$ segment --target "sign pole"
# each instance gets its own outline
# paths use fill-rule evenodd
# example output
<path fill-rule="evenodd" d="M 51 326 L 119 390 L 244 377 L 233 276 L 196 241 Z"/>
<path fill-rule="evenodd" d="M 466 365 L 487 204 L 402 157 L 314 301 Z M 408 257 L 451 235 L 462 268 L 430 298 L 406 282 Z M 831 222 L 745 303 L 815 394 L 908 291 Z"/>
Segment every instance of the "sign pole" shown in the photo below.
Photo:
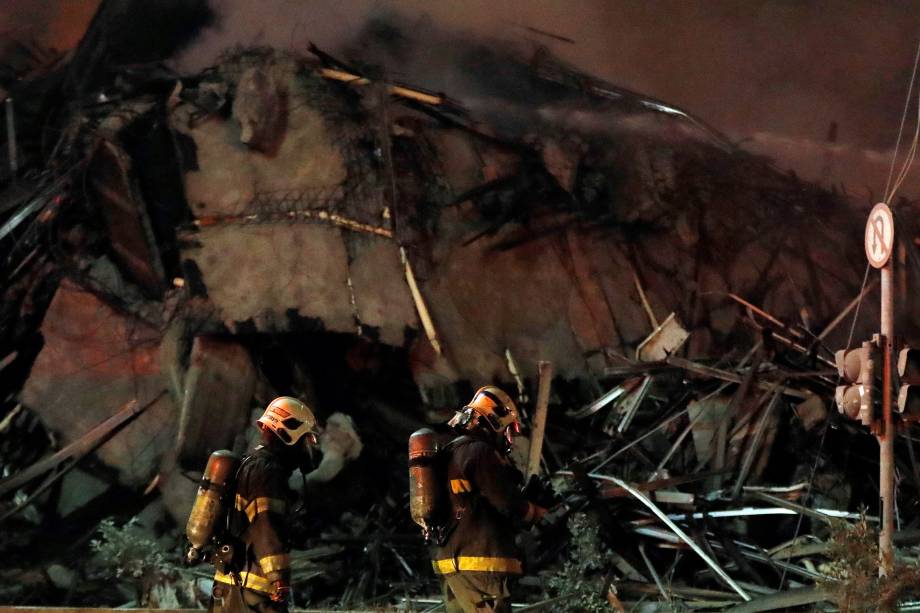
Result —
<path fill-rule="evenodd" d="M 895 435 L 892 417 L 892 366 L 891 362 L 893 331 L 893 278 L 892 263 L 890 259 L 881 270 L 881 338 L 883 357 L 882 398 L 882 423 L 878 437 L 880 448 L 880 495 L 882 507 L 882 522 L 879 538 L 880 576 L 889 576 L 893 570 L 894 555 L 893 546 L 895 492 L 894 479 L 894 443 Z"/>
<path fill-rule="evenodd" d="M 889 207 L 884 202 L 875 206 L 870 213 L 865 230 L 865 250 L 870 265 L 881 270 L 881 329 L 880 342 L 883 359 L 882 388 L 882 409 L 881 422 L 875 428 L 880 448 L 880 483 L 881 527 L 879 535 L 879 576 L 889 576 L 893 572 L 894 556 L 893 544 L 895 491 L 894 476 L 894 440 L 895 436 L 892 414 L 892 344 L 894 336 L 893 264 L 891 258 L 894 242 L 893 216 Z"/>

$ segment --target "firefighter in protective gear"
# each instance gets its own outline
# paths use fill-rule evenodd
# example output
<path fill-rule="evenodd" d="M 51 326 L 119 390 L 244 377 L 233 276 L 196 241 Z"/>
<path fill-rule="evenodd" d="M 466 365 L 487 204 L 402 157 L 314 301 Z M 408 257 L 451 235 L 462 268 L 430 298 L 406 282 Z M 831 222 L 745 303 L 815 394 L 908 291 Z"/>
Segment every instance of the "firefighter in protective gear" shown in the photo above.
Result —
<path fill-rule="evenodd" d="M 231 613 L 265 613 L 286 611 L 290 598 L 290 558 L 286 522 L 292 495 L 287 485 L 289 476 L 308 456 L 308 447 L 316 444 L 316 421 L 312 412 L 303 402 L 291 397 L 280 397 L 271 402 L 256 423 L 261 432 L 261 441 L 243 461 L 238 473 L 233 507 L 229 512 L 229 532 L 235 547 L 224 571 L 219 568 L 215 575 L 214 596 L 211 609 Z"/>
<path fill-rule="evenodd" d="M 459 410 L 448 423 L 460 436 L 449 443 L 446 475 L 451 525 L 446 527 L 444 541 L 433 546 L 433 566 L 436 573 L 442 576 L 445 584 L 445 604 L 449 612 L 511 612 L 509 583 L 514 576 L 522 574 L 521 555 L 514 542 L 516 533 L 521 527 L 538 520 L 546 510 L 528 501 L 521 491 L 522 477 L 508 459 L 513 436 L 521 430 L 518 412 L 512 399 L 498 387 L 486 386 L 478 390 L 469 404 Z"/>

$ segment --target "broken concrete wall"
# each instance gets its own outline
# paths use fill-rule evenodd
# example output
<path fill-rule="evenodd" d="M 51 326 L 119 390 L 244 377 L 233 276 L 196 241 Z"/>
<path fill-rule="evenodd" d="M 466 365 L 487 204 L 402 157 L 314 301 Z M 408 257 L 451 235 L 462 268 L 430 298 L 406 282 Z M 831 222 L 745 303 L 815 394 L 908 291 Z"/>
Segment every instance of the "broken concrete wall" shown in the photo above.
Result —
<path fill-rule="evenodd" d="M 363 333 L 388 345 L 401 346 L 405 344 L 407 336 L 416 335 L 419 326 L 415 308 L 410 295 L 406 288 L 405 273 L 400 261 L 398 246 L 392 240 L 361 234 L 343 233 L 349 260 L 350 288 L 354 295 L 355 318 L 361 323 Z"/>
<path fill-rule="evenodd" d="M 45 342 L 22 392 L 23 403 L 38 414 L 47 428 L 58 435 L 62 446 L 72 442 L 115 413 L 125 404 L 136 398 L 141 406 L 167 388 L 167 380 L 162 371 L 159 355 L 160 334 L 154 326 L 137 318 L 115 310 L 92 293 L 69 281 L 64 281 L 58 289 L 47 312 L 41 330 Z M 173 445 L 176 429 L 176 409 L 168 395 L 161 398 L 115 437 L 100 448 L 97 454 L 101 461 L 117 470 L 119 481 L 134 487 L 146 485 L 156 472 L 161 455 Z"/>
<path fill-rule="evenodd" d="M 509 381 L 506 350 L 520 363 L 525 378 L 533 378 L 538 359 L 551 359 L 561 377 L 594 378 L 620 356 L 632 357 L 638 344 L 671 313 L 691 332 L 684 350 L 693 358 L 729 350 L 744 326 L 763 323 L 730 300 L 733 292 L 792 324 L 819 326 L 831 320 L 857 290 L 857 275 L 837 272 L 835 245 L 846 243 L 853 215 L 845 201 L 780 174 L 764 162 L 693 131 L 645 125 L 648 115 L 629 115 L 589 97 L 565 102 L 581 113 L 578 121 L 558 112 L 539 112 L 514 144 L 493 136 L 503 125 L 467 130 L 430 119 L 401 105 L 381 103 L 371 86 L 355 88 L 321 79 L 312 63 L 267 49 L 233 53 L 208 77 L 228 92 L 215 105 L 233 104 L 233 116 L 202 107 L 205 84 L 171 100 L 171 126 L 195 142 L 195 164 L 186 164 L 185 188 L 198 230 L 184 233 L 183 258 L 196 270 L 219 321 L 232 331 L 280 332 L 318 329 L 362 334 L 399 347 L 413 337 L 413 367 L 417 382 L 426 388 L 462 379 Z M 425 304 L 444 349 L 440 356 L 423 335 L 399 258 L 399 245 L 405 247 Z M 284 122 L 273 124 L 272 148 L 253 143 L 273 114 L 284 114 Z"/>
<path fill-rule="evenodd" d="M 529 377 L 535 371 L 537 359 L 550 360 L 558 372 L 564 374 L 584 373 L 586 369 L 583 354 L 588 348 L 581 346 L 570 325 L 570 313 L 583 307 L 582 299 L 571 277 L 561 265 L 552 245 L 554 239 L 548 238 L 505 251 L 491 252 L 480 244 L 468 246 L 447 241 L 442 254 L 437 254 L 435 266 L 422 286 L 429 301 L 436 326 L 444 339 L 445 357 L 455 377 L 472 380 L 511 380 L 504 353 L 508 348 Z"/>
<path fill-rule="evenodd" d="M 194 104 L 177 104 L 171 116 L 174 128 L 195 140 L 197 170 L 186 173 L 186 193 L 201 230 L 186 236 L 189 246 L 182 256 L 194 263 L 222 322 L 231 330 L 285 331 L 312 329 L 354 333 L 360 328 L 386 344 L 403 345 L 407 329 L 417 328 L 414 309 L 404 282 L 397 244 L 386 238 L 385 207 L 380 195 L 381 184 L 373 166 L 373 133 L 348 117 L 350 103 L 328 83 L 306 72 L 291 58 L 280 54 L 262 58 L 241 56 L 222 66 L 222 77 L 236 87 L 235 118 L 228 120 L 216 115 L 198 119 Z M 241 123 L 257 121 L 273 92 L 259 92 L 259 88 L 285 91 L 288 118 L 278 136 L 275 151 L 250 146 L 241 136 Z M 378 232 L 362 232 L 362 224 Z"/>
<path fill-rule="evenodd" d="M 801 307 L 810 304 L 810 326 L 827 323 L 858 291 L 857 275 L 834 272 L 839 266 L 827 252 L 834 245 L 845 244 L 847 223 L 855 216 L 846 203 L 815 193 L 797 194 L 794 181 L 738 155 L 712 150 L 713 161 L 703 164 L 695 155 L 696 145 L 686 144 L 686 150 L 633 141 L 605 143 L 617 154 L 591 157 L 593 168 L 620 179 L 602 210 L 585 213 L 524 192 L 517 210 L 510 210 L 495 230 L 482 232 L 492 213 L 474 195 L 469 202 L 439 210 L 430 262 L 422 283 L 436 324 L 444 337 L 448 368 L 431 361 L 432 381 L 443 377 L 509 379 L 502 353 L 510 347 L 529 378 L 534 376 L 537 359 L 551 359 L 564 377 L 601 375 L 608 354 L 633 357 L 635 348 L 653 329 L 652 319 L 660 323 L 672 312 L 692 330 L 687 349 L 692 357 L 706 356 L 729 349 L 746 312 L 730 299 L 730 292 L 747 297 L 791 324 L 803 323 Z M 454 132 L 429 139 L 443 152 L 444 176 L 454 193 L 487 177 L 485 161 L 476 168 L 457 141 L 472 137 Z M 760 191 L 747 183 L 767 183 Z M 489 149 L 479 142 L 472 149 Z M 781 214 L 787 223 L 775 223 Z"/>
<path fill-rule="evenodd" d="M 294 225 L 262 224 L 243 226 L 225 226 L 206 229 L 195 236 L 201 247 L 184 252 L 197 263 L 208 291 L 208 297 L 220 310 L 221 317 L 232 331 L 249 322 L 249 330 L 284 331 L 296 327 L 298 318 L 319 320 L 318 326 L 332 331 L 351 332 L 355 329 L 349 297 L 347 256 L 340 229 L 303 224 Z"/>
<path fill-rule="evenodd" d="M 186 195 L 193 212 L 198 217 L 240 214 L 261 193 L 275 193 L 281 191 L 305 191 L 317 197 L 333 198 L 346 178 L 347 170 L 341 149 L 337 146 L 338 137 L 319 110 L 307 97 L 309 93 L 298 78 L 296 65 L 288 61 L 282 65 L 270 64 L 265 67 L 274 75 L 269 87 L 282 87 L 288 92 L 289 106 L 285 128 L 275 137 L 278 141 L 277 150 L 270 155 L 248 146 L 242 139 L 243 127 L 232 117 L 229 121 L 216 113 L 208 115 L 192 103 L 179 104 L 173 109 L 170 120 L 172 127 L 193 139 L 196 147 L 195 160 L 198 169 L 186 174 Z M 224 78 L 234 78 L 231 73 Z"/>

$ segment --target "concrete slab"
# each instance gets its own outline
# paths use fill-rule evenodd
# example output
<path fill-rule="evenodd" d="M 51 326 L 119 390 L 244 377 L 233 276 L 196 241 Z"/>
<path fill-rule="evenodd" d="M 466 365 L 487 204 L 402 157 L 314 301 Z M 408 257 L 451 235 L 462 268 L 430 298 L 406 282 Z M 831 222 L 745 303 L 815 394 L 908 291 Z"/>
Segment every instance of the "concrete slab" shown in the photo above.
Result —
<path fill-rule="evenodd" d="M 159 351 L 160 333 L 151 326 L 128 315 L 116 311 L 93 294 L 66 280 L 58 288 L 40 329 L 45 342 L 22 392 L 23 402 L 39 416 L 47 428 L 59 435 L 62 445 L 70 443 L 119 410 L 122 405 L 136 398 L 140 404 L 147 402 L 168 386 L 161 370 Z M 117 469 L 120 482 L 130 486 L 144 486 L 155 473 L 160 456 L 174 441 L 176 416 L 170 396 L 166 395 L 98 450 L 97 455 L 104 463 Z"/>
<path fill-rule="evenodd" d="M 60 498 L 57 507 L 57 514 L 63 518 L 86 504 L 109 489 L 109 484 L 90 473 L 75 467 L 62 478 Z"/>
<path fill-rule="evenodd" d="M 231 330 L 254 328 L 259 331 L 295 331 L 300 325 L 318 327 L 337 332 L 354 332 L 355 324 L 348 285 L 348 260 L 341 232 L 336 228 L 304 223 L 291 225 L 274 223 L 255 225 L 226 225 L 203 229 L 196 237 L 200 246 L 183 251 L 183 258 L 193 260 L 199 268 L 211 302 L 217 307 L 220 317 Z M 298 318 L 309 318 L 317 321 L 299 321 Z"/>
<path fill-rule="evenodd" d="M 177 443 L 180 459 L 187 461 L 190 466 L 198 467 L 213 450 L 233 447 L 234 438 L 246 427 L 256 380 L 256 369 L 247 351 L 239 344 L 230 340 L 211 336 L 201 336 L 194 339 L 189 359 L 189 367 L 184 379 Z"/>
<path fill-rule="evenodd" d="M 393 241 L 373 236 L 350 234 L 345 236 L 351 260 L 349 268 L 356 304 L 357 314 L 362 324 L 376 328 L 381 342 L 394 346 L 401 346 L 405 344 L 406 329 L 420 329 L 414 304 L 406 282 L 397 244 Z"/>

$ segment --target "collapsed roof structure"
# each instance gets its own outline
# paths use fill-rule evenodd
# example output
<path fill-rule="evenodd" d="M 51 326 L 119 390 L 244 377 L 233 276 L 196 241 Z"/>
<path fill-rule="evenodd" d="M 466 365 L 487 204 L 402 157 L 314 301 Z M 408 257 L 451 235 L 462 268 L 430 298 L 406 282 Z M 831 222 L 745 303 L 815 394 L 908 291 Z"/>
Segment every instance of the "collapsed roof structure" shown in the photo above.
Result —
<path fill-rule="evenodd" d="M 528 56 L 488 42 L 453 42 L 478 90 L 472 102 L 397 81 L 373 66 L 375 49 L 412 55 L 411 40 L 382 21 L 370 24 L 345 60 L 314 48 L 303 54 L 268 48 L 233 48 L 202 74 L 180 76 L 161 64 L 209 18 L 203 4 L 176 3 L 173 21 L 149 45 L 136 38 L 144 3 L 106 1 L 71 57 L 33 67 L 3 84 L 12 100 L 6 139 L 16 143 L 2 197 L 3 293 L 4 465 L 10 475 L 37 460 L 13 440 L 36 429 L 34 415 L 70 454 L 70 470 L 94 448 L 109 487 L 160 490 L 168 512 L 181 526 L 196 486 L 187 478 L 214 448 L 241 447 L 252 408 L 283 392 L 308 398 L 322 416 L 348 411 L 364 436 L 365 475 L 350 474 L 361 486 L 326 518 L 384 499 L 397 509 L 404 494 L 405 436 L 423 422 L 440 419 L 482 381 L 502 382 L 531 409 L 540 361 L 552 362 L 554 374 L 546 464 L 551 470 L 605 466 L 630 482 L 650 482 L 656 502 L 685 509 L 684 522 L 716 501 L 738 501 L 756 481 L 792 488 L 784 497 L 849 513 L 872 494 L 848 480 L 873 468 L 840 465 L 843 450 L 819 450 L 790 460 L 786 450 L 826 437 L 834 379 L 830 352 L 867 335 L 877 314 L 863 272 L 862 213 L 842 192 L 809 183 L 758 158 L 678 108 L 577 72 L 540 47 Z M 750 598 L 751 587 L 702 594 L 690 582 L 673 597 L 716 600 L 722 608 Z M 729 572 L 750 571 L 748 551 L 709 550 L 709 556 L 729 559 Z M 656 585 L 638 561 L 619 566 L 627 582 Z M 774 559 L 779 564 L 805 584 L 821 573 Z M 718 584 L 722 580 L 704 567 L 685 574 Z M 620 485 L 594 493 L 620 505 Z M 906 305 L 900 317 L 906 334 L 917 319 Z M 1 481 L 0 490 L 10 495 L 26 482 Z M 359 596 L 381 596 L 376 586 L 361 585 Z M 859 437 L 849 425 L 832 437 Z"/>

